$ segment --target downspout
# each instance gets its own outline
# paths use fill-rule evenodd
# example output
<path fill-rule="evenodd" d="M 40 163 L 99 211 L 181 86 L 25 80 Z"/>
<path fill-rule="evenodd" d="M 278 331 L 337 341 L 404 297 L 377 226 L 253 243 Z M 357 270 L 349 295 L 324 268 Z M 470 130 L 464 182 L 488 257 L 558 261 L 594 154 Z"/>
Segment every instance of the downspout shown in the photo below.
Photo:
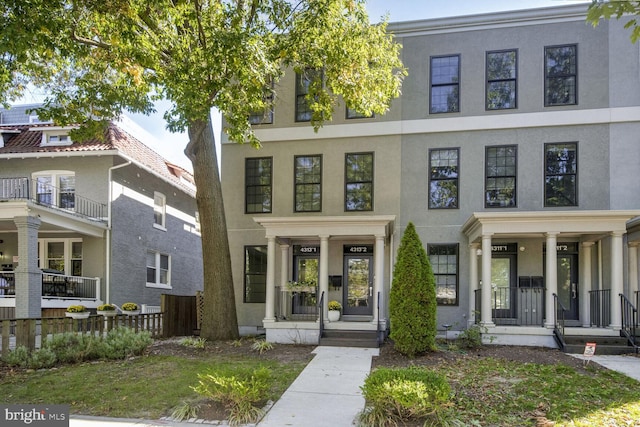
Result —
<path fill-rule="evenodd" d="M 108 170 L 108 188 L 107 221 L 107 233 L 105 243 L 106 266 L 105 273 L 105 303 L 110 303 L 110 291 L 111 251 L 111 238 L 112 216 L 112 199 L 113 195 L 112 184 L 112 171 L 119 168 L 126 167 L 132 164 L 131 160 L 119 165 L 110 167 Z"/>

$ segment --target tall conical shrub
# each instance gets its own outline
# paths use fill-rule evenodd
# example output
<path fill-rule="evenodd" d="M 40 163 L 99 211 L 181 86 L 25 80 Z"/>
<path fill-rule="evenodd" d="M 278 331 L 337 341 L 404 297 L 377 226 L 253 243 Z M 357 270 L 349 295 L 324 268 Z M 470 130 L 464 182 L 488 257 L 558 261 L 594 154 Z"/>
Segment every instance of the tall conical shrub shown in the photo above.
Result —
<path fill-rule="evenodd" d="M 434 275 L 427 255 L 413 224 L 410 222 L 405 231 L 398 250 L 390 295 L 390 336 L 394 343 L 395 349 L 405 355 L 412 357 L 419 353 L 435 350 L 436 326 L 436 313 L 437 307 Z"/>

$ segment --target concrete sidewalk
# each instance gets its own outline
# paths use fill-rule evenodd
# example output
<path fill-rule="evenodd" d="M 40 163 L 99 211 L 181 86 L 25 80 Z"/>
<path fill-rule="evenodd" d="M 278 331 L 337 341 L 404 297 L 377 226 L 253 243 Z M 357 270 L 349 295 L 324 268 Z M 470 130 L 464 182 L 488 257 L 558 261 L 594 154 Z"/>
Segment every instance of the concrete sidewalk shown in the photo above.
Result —
<path fill-rule="evenodd" d="M 635 355 L 602 355 L 600 356 L 596 355 L 588 357 L 579 354 L 575 354 L 574 357 L 584 360 L 590 359 L 592 361 L 587 363 L 596 363 L 608 369 L 622 373 L 640 382 L 640 357 Z"/>
<path fill-rule="evenodd" d="M 257 425 L 259 427 L 281 427 L 285 426 L 302 427 L 343 427 L 354 425 L 354 419 L 364 407 L 365 402 L 360 389 L 371 370 L 372 356 L 379 355 L 379 349 L 340 347 L 318 347 L 312 352 L 316 354 L 313 359 Z"/>

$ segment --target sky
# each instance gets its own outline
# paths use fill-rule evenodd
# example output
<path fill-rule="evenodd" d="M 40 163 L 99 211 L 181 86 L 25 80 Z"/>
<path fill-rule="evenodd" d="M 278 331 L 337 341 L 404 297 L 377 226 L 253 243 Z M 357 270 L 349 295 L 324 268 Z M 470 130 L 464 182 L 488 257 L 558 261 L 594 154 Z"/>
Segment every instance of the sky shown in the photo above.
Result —
<path fill-rule="evenodd" d="M 371 22 L 380 22 L 381 17 L 388 15 L 390 22 L 406 21 L 475 14 L 488 13 L 500 11 L 559 6 L 581 3 L 589 4 L 591 0 L 368 0 L 367 7 Z M 162 115 L 168 109 L 170 104 L 162 102 L 156 105 L 157 113 L 150 116 L 136 115 L 130 115 L 124 118 L 123 126 L 141 140 L 168 160 L 192 172 L 191 162 L 186 158 L 183 152 L 188 140 L 187 134 L 174 134 L 167 131 Z M 214 113 L 213 118 L 214 133 L 216 137 L 216 143 L 219 148 L 221 129 L 221 122 L 219 114 Z"/>

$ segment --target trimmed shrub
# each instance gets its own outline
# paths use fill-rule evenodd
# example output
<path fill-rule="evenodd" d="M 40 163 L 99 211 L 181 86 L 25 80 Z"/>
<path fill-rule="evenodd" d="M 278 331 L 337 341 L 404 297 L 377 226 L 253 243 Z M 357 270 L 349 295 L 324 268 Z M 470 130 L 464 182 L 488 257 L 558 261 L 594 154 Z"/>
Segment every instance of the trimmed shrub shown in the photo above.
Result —
<path fill-rule="evenodd" d="M 271 386 L 272 379 L 270 370 L 263 367 L 255 370 L 235 369 L 231 372 L 221 370 L 205 374 L 198 374 L 199 385 L 193 388 L 197 393 L 215 401 L 222 403 L 229 411 L 229 421 L 232 426 L 256 422 L 262 414 L 262 410 L 254 405 L 260 401 L 264 401 Z"/>
<path fill-rule="evenodd" d="M 143 331 L 135 332 L 133 329 L 125 327 L 119 327 L 109 331 L 100 346 L 99 353 L 100 356 L 108 359 L 123 359 L 127 357 L 141 354 L 153 341 L 151 334 L 147 331 Z"/>
<path fill-rule="evenodd" d="M 75 363 L 86 360 L 90 360 L 98 358 L 98 347 L 100 339 L 89 335 L 72 333 L 73 332 L 64 332 L 66 333 L 55 334 L 45 339 L 43 343 L 42 347 L 51 350 L 56 356 L 59 362 L 64 363 Z"/>
<path fill-rule="evenodd" d="M 407 227 L 402 238 L 398 251 L 390 294 L 390 336 L 394 343 L 395 349 L 407 356 L 412 357 L 419 353 L 435 350 L 437 329 L 436 311 L 437 307 L 434 275 L 428 258 L 414 225 L 410 222 Z"/>
<path fill-rule="evenodd" d="M 431 370 L 415 367 L 407 368 L 378 368 L 370 374 L 361 388 L 366 401 L 365 409 L 360 416 L 360 422 L 365 425 L 384 425 L 424 418 L 435 415 L 449 403 L 451 396 L 451 388 L 445 377 Z"/>
<path fill-rule="evenodd" d="M 18 346 L 7 354 L 2 360 L 9 366 L 22 368 L 37 369 L 50 368 L 56 364 L 57 360 L 55 353 L 49 349 L 44 348 L 35 350 L 30 353 L 26 346 Z"/>

